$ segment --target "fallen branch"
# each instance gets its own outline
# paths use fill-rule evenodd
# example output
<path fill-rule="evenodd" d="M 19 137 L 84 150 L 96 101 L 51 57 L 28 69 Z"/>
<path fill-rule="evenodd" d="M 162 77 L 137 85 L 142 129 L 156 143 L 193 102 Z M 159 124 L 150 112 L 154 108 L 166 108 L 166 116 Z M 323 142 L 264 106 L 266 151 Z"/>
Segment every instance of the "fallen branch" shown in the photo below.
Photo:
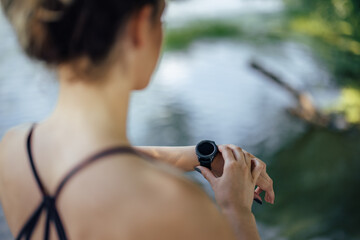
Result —
<path fill-rule="evenodd" d="M 311 99 L 311 95 L 307 92 L 302 92 L 294 88 L 284 81 L 278 76 L 268 70 L 255 61 L 251 61 L 250 64 L 251 67 L 262 74 L 268 79 L 280 86 L 292 95 L 296 99 L 297 103 L 297 107 L 287 109 L 290 114 L 297 117 L 301 119 L 309 124 L 320 127 L 324 127 L 334 129 L 341 131 L 346 130 L 350 128 L 351 124 L 347 122 L 343 116 L 338 114 L 326 114 L 322 111 L 316 107 Z"/>

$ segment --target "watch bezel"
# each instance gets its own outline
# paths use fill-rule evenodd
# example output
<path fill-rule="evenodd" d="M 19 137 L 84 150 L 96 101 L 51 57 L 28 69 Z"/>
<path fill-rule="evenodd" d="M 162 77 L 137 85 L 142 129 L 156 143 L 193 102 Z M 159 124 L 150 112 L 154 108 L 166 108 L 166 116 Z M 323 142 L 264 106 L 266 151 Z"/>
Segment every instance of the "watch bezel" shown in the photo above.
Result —
<path fill-rule="evenodd" d="M 202 140 L 197 144 L 195 150 L 196 148 L 196 154 L 200 163 L 203 162 L 207 163 L 209 162 L 211 163 L 214 159 L 216 155 L 218 152 L 218 148 L 215 142 L 210 140 Z M 212 146 L 213 144 L 214 149 L 215 150 L 211 153 L 207 155 L 202 155 L 204 154 L 200 153 L 198 149 L 201 144 L 203 144 L 204 143 L 211 143 Z"/>

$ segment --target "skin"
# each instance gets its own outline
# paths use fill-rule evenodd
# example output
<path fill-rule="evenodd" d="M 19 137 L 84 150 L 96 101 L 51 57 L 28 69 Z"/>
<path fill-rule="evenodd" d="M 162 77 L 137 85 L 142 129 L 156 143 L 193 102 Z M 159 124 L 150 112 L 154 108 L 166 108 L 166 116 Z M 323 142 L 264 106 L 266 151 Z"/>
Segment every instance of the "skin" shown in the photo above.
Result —
<path fill-rule="evenodd" d="M 198 186 L 183 177 L 179 169 L 190 170 L 197 165 L 193 147 L 160 149 L 140 147 L 136 150 L 154 154 L 159 161 L 150 162 L 139 156 L 128 154 L 109 156 L 87 167 L 77 174 L 65 187 L 57 200 L 57 205 L 69 239 L 204 239 L 208 240 L 229 239 L 259 239 L 254 217 L 251 211 L 255 184 L 272 194 L 272 184 L 262 184 L 261 181 L 269 181 L 264 165 L 259 160 L 232 144 L 218 147 L 221 153 L 215 162 L 214 172 L 199 167 L 214 189 L 220 210 L 215 206 Z M 33 134 L 32 149 L 36 167 L 48 193 L 53 194 L 62 178 L 76 165 L 89 156 L 111 146 L 131 146 L 126 135 L 126 124 L 130 92 L 146 87 L 157 63 L 162 42 L 161 15 L 166 4 L 162 1 L 160 10 L 154 21 L 152 16 L 153 10 L 151 6 L 146 6 L 131 16 L 122 35 L 118 39 L 103 66 L 93 66 L 93 71 L 103 74 L 85 75 L 78 75 L 72 66 L 87 63 L 87 58 L 79 58 L 70 63 L 63 63 L 57 67 L 60 88 L 57 106 L 49 117 L 37 124 Z M 30 168 L 24 142 L 31 125 L 25 124 L 9 130 L 0 143 L 0 199 L 10 229 L 15 237 L 41 201 L 42 197 Z M 42 239 L 45 218 L 44 214 L 33 234 L 33 239 Z M 55 228 L 51 228 L 51 239 L 55 238 Z M 163 162 L 171 163 L 175 168 Z"/>

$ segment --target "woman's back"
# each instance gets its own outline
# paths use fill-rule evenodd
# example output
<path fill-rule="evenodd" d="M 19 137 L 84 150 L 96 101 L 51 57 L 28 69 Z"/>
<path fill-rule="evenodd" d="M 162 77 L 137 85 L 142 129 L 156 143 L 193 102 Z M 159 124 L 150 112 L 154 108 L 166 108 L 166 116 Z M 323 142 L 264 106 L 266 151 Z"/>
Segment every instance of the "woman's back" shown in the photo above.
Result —
<path fill-rule="evenodd" d="M 130 152 L 101 158 L 82 169 L 67 182 L 57 200 L 56 206 L 69 239 L 188 239 L 192 238 L 201 232 L 201 236 L 208 235 L 208 239 L 215 237 L 229 237 L 230 232 L 222 217 L 204 194 L 194 185 L 182 177 L 176 170 L 150 162 L 140 156 Z M 26 139 L 30 129 L 29 125 L 11 130 L 4 138 L 0 146 L 1 170 L 0 175 L 1 199 L 6 217 L 12 233 L 16 236 L 25 223 L 42 201 L 42 195 L 34 177 L 26 150 Z M 57 147 L 51 145 L 56 134 L 46 134 L 48 129 L 39 127 L 35 129 L 32 138 L 32 147 L 34 163 L 45 188 L 50 196 L 54 194 L 56 188 L 65 175 L 76 165 L 96 151 L 80 149 L 72 141 L 77 138 L 69 136 L 69 143 L 65 142 Z M 43 238 L 46 216 L 43 212 L 33 234 L 34 240 Z M 62 152 L 73 153 L 74 158 L 66 159 L 61 159 Z M 56 234 L 55 228 L 51 227 L 51 240 Z M 207 222 L 202 221 L 206 216 L 211 220 Z M 40 145 L 44 142 L 46 146 Z"/>

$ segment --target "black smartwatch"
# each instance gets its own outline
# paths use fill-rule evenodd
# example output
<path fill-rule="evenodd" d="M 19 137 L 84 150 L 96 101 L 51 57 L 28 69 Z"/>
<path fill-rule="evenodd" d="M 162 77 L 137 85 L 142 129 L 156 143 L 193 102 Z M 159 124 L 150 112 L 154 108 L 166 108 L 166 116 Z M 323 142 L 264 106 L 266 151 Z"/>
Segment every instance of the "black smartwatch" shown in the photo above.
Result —
<path fill-rule="evenodd" d="M 203 140 L 196 145 L 196 154 L 198 158 L 200 165 L 206 167 L 211 170 L 211 164 L 213 161 L 218 152 L 218 148 L 214 141 L 207 140 Z"/>

